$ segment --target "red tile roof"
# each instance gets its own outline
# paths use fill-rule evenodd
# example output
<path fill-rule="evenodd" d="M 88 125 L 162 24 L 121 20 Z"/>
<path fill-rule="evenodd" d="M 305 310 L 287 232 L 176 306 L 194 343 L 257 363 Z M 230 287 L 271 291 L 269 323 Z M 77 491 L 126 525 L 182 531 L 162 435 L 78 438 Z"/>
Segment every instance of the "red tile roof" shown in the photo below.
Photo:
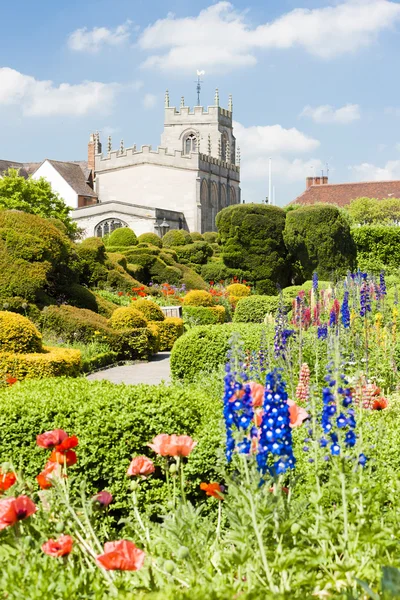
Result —
<path fill-rule="evenodd" d="M 400 198 L 400 179 L 393 181 L 378 181 L 354 183 L 312 185 L 293 201 L 289 204 L 302 204 L 309 205 L 317 203 L 328 203 L 343 207 L 349 204 L 352 200 L 363 197 L 382 199 L 387 198 Z"/>

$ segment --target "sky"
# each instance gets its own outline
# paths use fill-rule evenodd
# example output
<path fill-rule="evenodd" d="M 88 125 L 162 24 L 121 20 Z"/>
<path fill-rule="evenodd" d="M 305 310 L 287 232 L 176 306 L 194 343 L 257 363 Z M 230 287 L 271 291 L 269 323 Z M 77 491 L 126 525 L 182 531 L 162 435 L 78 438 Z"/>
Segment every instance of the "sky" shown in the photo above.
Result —
<path fill-rule="evenodd" d="M 56 160 L 85 160 L 90 132 L 99 131 L 104 143 L 111 134 L 115 150 L 123 138 L 125 146 L 159 145 L 163 126 L 165 89 L 169 90 L 171 105 L 179 106 L 181 95 L 191 107 L 196 104 L 196 70 L 204 70 L 201 104 L 213 105 L 215 87 L 219 89 L 221 107 L 227 107 L 229 94 L 233 94 L 235 135 L 241 150 L 242 200 L 261 203 L 268 194 L 268 160 L 271 156 L 276 203 L 283 206 L 305 190 L 305 177 L 329 173 L 330 183 L 391 179 L 400 179 L 400 84 L 398 73 L 400 42 L 400 2 L 385 0 L 245 0 L 232 1 L 176 0 L 68 0 L 64 2 L 22 0 L 1 5 L 2 31 L 0 38 L 0 159 L 31 163 L 48 158 Z"/>

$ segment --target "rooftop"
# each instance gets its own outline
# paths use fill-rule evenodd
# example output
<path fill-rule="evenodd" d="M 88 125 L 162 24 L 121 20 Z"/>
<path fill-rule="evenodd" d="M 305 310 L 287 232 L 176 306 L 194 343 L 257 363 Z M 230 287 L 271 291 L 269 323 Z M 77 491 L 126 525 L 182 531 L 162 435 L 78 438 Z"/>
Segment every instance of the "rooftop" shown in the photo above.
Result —
<path fill-rule="evenodd" d="M 391 197 L 396 198 L 400 198 L 400 180 L 394 180 L 392 181 L 376 181 L 352 183 L 328 184 L 321 184 L 311 185 L 300 195 L 293 201 L 289 204 L 300 204 L 309 205 L 317 203 L 324 203 L 333 204 L 342 207 L 347 206 L 352 200 L 363 197 L 382 199 Z"/>

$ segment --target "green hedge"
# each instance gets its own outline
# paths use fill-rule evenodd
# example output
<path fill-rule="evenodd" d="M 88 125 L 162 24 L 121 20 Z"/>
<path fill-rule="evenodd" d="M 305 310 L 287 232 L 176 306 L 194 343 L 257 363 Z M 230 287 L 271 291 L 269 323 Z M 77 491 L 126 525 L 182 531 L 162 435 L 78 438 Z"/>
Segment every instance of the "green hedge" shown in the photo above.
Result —
<path fill-rule="evenodd" d="M 213 311 L 206 307 L 198 306 L 184 306 L 182 312 L 183 319 L 186 326 L 192 327 L 200 325 L 214 325 L 219 323 L 219 319 L 217 313 Z"/>
<path fill-rule="evenodd" d="M 232 269 L 226 266 L 221 260 L 210 262 L 202 266 L 201 273 L 203 279 L 209 282 L 212 281 L 217 283 L 221 281 L 226 282 L 227 280 L 231 280 L 235 277 L 241 280 L 244 279 L 250 280 L 251 274 L 240 269 Z"/>
<path fill-rule="evenodd" d="M 178 261 L 185 264 L 190 263 L 201 265 L 206 264 L 208 259 L 213 255 L 213 251 L 211 245 L 204 241 L 196 241 L 189 244 L 182 246 L 178 246 L 174 248 L 178 257 Z"/>
<path fill-rule="evenodd" d="M 243 298 L 238 301 L 233 318 L 233 321 L 239 323 L 263 323 L 267 313 L 275 314 L 279 306 L 280 299 L 276 296 L 253 295 L 248 297 Z M 284 301 L 284 305 L 287 312 L 291 307 L 290 301 Z"/>
<path fill-rule="evenodd" d="M 244 350 L 259 351 L 262 338 L 267 329 L 262 325 L 256 324 L 223 324 L 218 326 L 212 325 L 199 326 L 192 329 L 176 341 L 171 354 L 171 372 L 174 379 L 183 380 L 187 382 L 194 381 L 200 373 L 210 374 L 226 363 L 227 352 L 230 346 L 229 341 L 234 333 L 238 333 L 244 341 Z"/>
<path fill-rule="evenodd" d="M 87 380 L 57 379 L 25 382 L 0 391 L 0 464 L 11 460 L 16 468 L 32 479 L 41 471 L 48 457 L 48 452 L 36 446 L 36 434 L 59 427 L 79 437 L 78 464 L 68 471 L 72 489 L 76 478 L 87 479 L 89 493 L 106 489 L 114 495 L 114 501 L 110 507 L 111 513 L 117 519 L 131 512 L 130 479 L 125 475 L 132 455 L 147 454 L 160 466 L 160 460 L 146 445 L 153 437 L 161 433 L 189 434 L 199 442 L 188 461 L 189 496 L 204 498 L 198 487 L 201 481 L 219 481 L 216 453 L 224 434 L 220 427 L 222 387 L 221 383 L 204 383 L 200 386 L 162 385 L 157 386 L 145 385 L 129 386 L 112 384 L 108 382 L 91 382 Z M 159 467 L 155 474 L 140 486 L 146 493 L 145 508 L 157 514 L 160 510 L 159 504 L 167 495 Z"/>
<path fill-rule="evenodd" d="M 168 248 L 178 246 L 182 246 L 187 244 L 192 243 L 192 239 L 190 235 L 187 231 L 181 229 L 177 230 L 174 229 L 165 234 L 162 239 L 163 246 Z"/>
<path fill-rule="evenodd" d="M 382 270 L 397 272 L 400 264 L 400 228 L 397 226 L 383 226 L 365 225 L 367 226 L 354 227 L 351 232 L 357 249 L 357 266 L 362 270 L 367 270 L 370 272 L 378 273 Z"/>
<path fill-rule="evenodd" d="M 134 233 L 132 229 L 125 227 L 121 228 L 118 228 L 111 233 L 107 239 L 107 247 L 111 246 L 121 246 L 123 247 L 136 245 L 138 242 L 136 234 Z"/>
<path fill-rule="evenodd" d="M 356 255 L 356 248 L 351 234 L 348 220 L 336 206 L 320 204 L 311 206 L 304 206 L 293 211 L 288 212 L 286 216 L 286 224 L 283 237 L 294 264 L 294 274 L 300 281 L 310 279 L 315 270 L 321 279 L 330 279 L 333 274 L 344 274 L 349 270 L 354 270 Z"/>
<path fill-rule="evenodd" d="M 144 233 L 140 235 L 139 234 L 138 240 L 139 244 L 144 243 L 150 244 L 156 246 L 160 248 L 162 247 L 162 240 L 157 234 L 149 232 L 148 233 Z"/>

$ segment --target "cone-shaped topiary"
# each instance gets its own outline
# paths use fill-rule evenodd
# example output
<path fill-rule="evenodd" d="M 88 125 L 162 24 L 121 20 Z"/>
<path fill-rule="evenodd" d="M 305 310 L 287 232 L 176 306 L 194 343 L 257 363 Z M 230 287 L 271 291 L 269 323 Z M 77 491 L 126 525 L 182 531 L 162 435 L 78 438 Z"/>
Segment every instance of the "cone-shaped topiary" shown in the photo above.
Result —
<path fill-rule="evenodd" d="M 165 318 L 164 314 L 161 309 L 156 303 L 150 300 L 140 299 L 135 301 L 134 302 L 134 308 L 139 311 L 144 315 L 147 320 L 152 321 L 163 321 Z"/>
<path fill-rule="evenodd" d="M 111 326 L 115 329 L 138 328 L 146 327 L 148 322 L 143 313 L 138 310 L 132 306 L 122 307 L 116 309 L 113 313 L 111 317 L 110 322 Z"/>
<path fill-rule="evenodd" d="M 127 247 L 136 245 L 138 242 L 136 234 L 131 229 L 126 227 L 122 227 L 115 230 L 111 233 L 107 240 L 107 247 Z"/>
<path fill-rule="evenodd" d="M 213 297 L 209 292 L 202 290 L 192 290 L 185 295 L 183 299 L 183 304 L 187 306 L 200 306 L 209 307 L 214 305 L 214 301 Z"/>
<path fill-rule="evenodd" d="M 35 326 L 28 318 L 16 313 L 5 311 L 0 311 L 0 352 L 31 353 L 40 352 L 42 349 L 42 339 L 41 335 Z"/>

